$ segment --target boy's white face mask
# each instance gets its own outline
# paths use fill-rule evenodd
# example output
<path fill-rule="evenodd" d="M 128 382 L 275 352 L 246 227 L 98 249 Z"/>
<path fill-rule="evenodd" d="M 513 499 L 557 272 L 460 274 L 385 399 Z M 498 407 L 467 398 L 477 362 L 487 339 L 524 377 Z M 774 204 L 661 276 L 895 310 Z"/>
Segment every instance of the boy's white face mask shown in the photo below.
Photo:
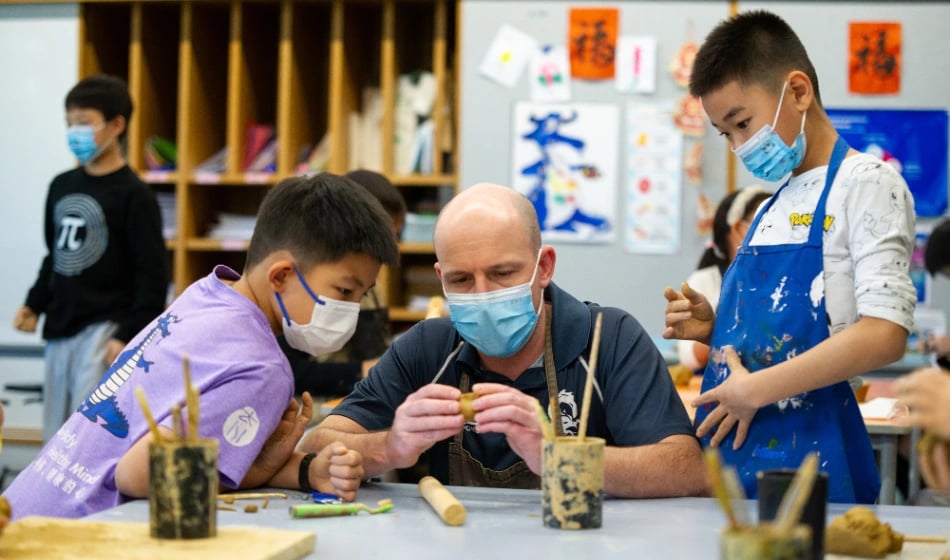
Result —
<path fill-rule="evenodd" d="M 316 357 L 334 352 L 342 348 L 355 332 L 360 309 L 359 303 L 342 301 L 314 294 L 296 265 L 295 270 L 304 288 L 315 302 L 310 321 L 306 324 L 298 324 L 291 319 L 285 307 L 280 293 L 274 292 L 286 323 L 283 332 L 287 342 L 291 347 Z"/>

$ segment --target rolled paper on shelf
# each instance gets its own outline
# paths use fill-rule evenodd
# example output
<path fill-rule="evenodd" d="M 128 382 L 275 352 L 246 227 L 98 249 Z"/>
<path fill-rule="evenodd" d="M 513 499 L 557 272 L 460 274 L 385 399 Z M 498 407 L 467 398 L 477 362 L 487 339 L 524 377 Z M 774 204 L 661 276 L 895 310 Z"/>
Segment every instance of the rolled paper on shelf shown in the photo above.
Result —
<path fill-rule="evenodd" d="M 418 484 L 420 493 L 433 509 L 446 524 L 452 526 L 459 526 L 465 523 L 466 516 L 466 512 L 465 508 L 455 497 L 452 493 L 441 484 L 438 480 L 431 476 L 426 476 L 421 479 Z"/>

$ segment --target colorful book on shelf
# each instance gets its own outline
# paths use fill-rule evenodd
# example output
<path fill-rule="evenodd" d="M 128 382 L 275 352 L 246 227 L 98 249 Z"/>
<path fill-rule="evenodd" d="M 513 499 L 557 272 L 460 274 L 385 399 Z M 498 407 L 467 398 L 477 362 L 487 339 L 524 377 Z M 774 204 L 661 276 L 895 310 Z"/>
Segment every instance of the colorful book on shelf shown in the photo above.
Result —
<path fill-rule="evenodd" d="M 259 152 L 257 156 L 246 169 L 247 172 L 266 173 L 272 173 L 276 172 L 276 162 L 278 146 L 278 142 L 276 138 L 272 138 L 264 148 Z"/>
<path fill-rule="evenodd" d="M 222 174 L 226 171 L 227 164 L 228 150 L 226 146 L 217 151 L 217 152 L 197 166 L 194 170 L 195 177 L 214 175 L 215 176 Z"/>
<path fill-rule="evenodd" d="M 256 123 L 251 123 L 247 129 L 242 165 L 243 170 L 250 171 L 251 166 L 261 154 L 275 138 L 275 129 L 273 125 Z"/>
<path fill-rule="evenodd" d="M 330 133 L 327 131 L 316 146 L 309 153 L 305 161 L 300 163 L 298 170 L 299 173 L 316 173 L 326 171 L 329 163 L 331 146 Z"/>
<path fill-rule="evenodd" d="M 145 144 L 144 155 L 147 168 L 152 171 L 172 171 L 176 169 L 177 152 L 176 145 L 172 141 L 156 136 L 152 136 L 147 139 Z"/>

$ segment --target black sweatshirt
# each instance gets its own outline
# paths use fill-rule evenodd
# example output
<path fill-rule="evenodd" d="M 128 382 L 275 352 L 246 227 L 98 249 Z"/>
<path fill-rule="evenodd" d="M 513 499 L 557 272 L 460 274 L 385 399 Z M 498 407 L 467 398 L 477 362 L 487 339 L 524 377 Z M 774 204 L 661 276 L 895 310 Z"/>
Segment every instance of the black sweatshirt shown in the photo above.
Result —
<path fill-rule="evenodd" d="M 127 165 L 105 176 L 91 176 L 81 167 L 61 174 L 52 181 L 47 197 L 45 216 L 45 236 L 48 253 L 42 263 L 37 280 L 27 295 L 26 305 L 38 314 L 46 313 L 42 337 L 48 340 L 72 336 L 91 324 L 107 320 L 116 321 L 119 327 L 113 338 L 127 342 L 164 309 L 169 282 L 168 257 L 163 236 L 159 209 L 153 192 Z"/>

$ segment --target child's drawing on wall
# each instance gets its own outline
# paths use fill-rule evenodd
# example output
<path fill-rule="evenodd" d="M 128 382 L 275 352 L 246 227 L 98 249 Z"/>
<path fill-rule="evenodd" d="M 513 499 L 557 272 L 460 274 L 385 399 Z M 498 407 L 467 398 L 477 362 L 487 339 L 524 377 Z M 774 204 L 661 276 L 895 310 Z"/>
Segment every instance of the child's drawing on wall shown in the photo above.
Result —
<path fill-rule="evenodd" d="M 551 104 L 517 103 L 514 110 L 513 173 L 512 186 L 531 200 L 538 214 L 543 237 L 548 241 L 608 242 L 614 240 L 617 174 L 617 135 L 619 114 L 615 106 L 603 104 Z"/>

